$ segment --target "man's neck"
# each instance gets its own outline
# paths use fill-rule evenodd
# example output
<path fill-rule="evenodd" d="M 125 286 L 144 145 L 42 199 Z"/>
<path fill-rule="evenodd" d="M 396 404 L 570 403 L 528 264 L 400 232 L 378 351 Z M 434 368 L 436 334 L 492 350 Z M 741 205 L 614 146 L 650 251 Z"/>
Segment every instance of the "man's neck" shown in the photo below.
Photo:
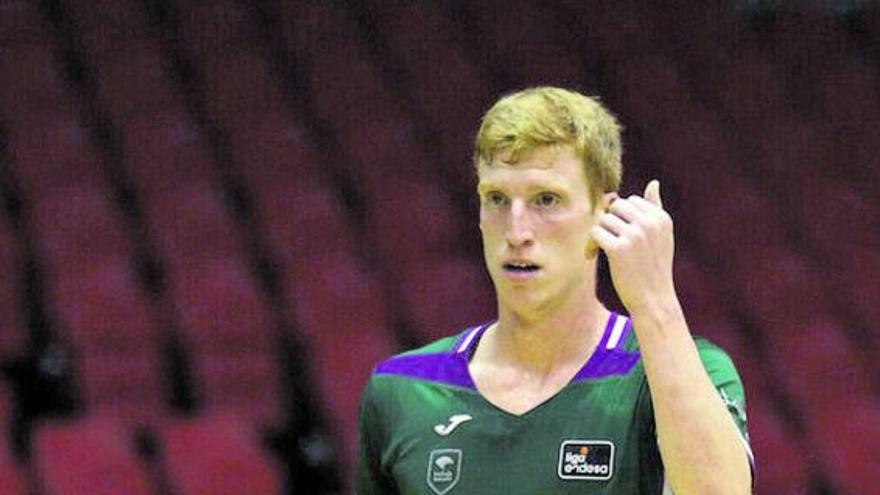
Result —
<path fill-rule="evenodd" d="M 560 306 L 539 314 L 522 314 L 510 308 L 501 307 L 498 321 L 481 344 L 486 347 L 483 357 L 501 365 L 511 366 L 537 376 L 548 376 L 556 372 L 582 366 L 593 352 L 600 340 L 610 313 L 598 300 L 592 291 L 586 296 L 566 301 Z"/>

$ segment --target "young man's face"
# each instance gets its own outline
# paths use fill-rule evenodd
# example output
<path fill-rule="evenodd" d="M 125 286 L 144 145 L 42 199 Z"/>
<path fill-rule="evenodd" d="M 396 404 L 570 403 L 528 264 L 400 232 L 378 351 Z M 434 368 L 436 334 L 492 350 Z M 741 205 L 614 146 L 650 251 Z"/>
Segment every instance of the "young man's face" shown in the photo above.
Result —
<path fill-rule="evenodd" d="M 482 233 L 485 260 L 500 302 L 511 309 L 528 312 L 550 309 L 570 296 L 581 297 L 587 295 L 578 291 L 593 291 L 595 248 L 588 232 L 601 213 L 601 207 L 593 211 L 586 177 L 581 162 L 577 159 L 571 146 L 540 147 L 525 154 L 514 164 L 507 163 L 503 154 L 490 164 L 479 167 L 480 226 Z"/>

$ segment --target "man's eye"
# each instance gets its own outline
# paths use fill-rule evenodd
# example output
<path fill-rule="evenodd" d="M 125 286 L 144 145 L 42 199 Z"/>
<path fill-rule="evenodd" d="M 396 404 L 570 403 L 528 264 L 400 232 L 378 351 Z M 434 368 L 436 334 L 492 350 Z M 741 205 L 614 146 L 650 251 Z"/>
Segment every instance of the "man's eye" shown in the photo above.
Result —
<path fill-rule="evenodd" d="M 543 193 L 538 196 L 536 200 L 537 206 L 546 207 L 550 207 L 555 206 L 559 203 L 560 199 L 557 195 L 549 193 Z"/>
<path fill-rule="evenodd" d="M 486 200 L 488 204 L 495 206 L 499 206 L 505 204 L 505 196 L 500 193 L 494 192 L 486 195 Z"/>

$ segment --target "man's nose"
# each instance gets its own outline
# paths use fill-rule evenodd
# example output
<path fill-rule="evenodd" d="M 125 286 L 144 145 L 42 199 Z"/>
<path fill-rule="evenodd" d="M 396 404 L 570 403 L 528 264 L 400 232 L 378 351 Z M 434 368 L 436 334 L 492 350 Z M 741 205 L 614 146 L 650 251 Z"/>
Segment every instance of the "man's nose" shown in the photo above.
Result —
<path fill-rule="evenodd" d="M 533 228 L 529 212 L 524 202 L 516 200 L 511 203 L 508 221 L 506 236 L 508 242 L 511 246 L 516 247 L 529 244 L 533 241 Z"/>

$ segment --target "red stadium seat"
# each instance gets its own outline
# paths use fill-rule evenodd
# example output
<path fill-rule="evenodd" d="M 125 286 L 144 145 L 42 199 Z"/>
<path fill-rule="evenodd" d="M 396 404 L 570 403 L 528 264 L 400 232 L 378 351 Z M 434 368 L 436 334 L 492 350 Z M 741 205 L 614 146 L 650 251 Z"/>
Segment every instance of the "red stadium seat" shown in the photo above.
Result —
<path fill-rule="evenodd" d="M 25 350 L 24 316 L 21 310 L 24 269 L 21 257 L 21 246 L 11 231 L 5 218 L 0 218 L 0 362 L 22 356 Z"/>
<path fill-rule="evenodd" d="M 446 253 L 454 252 L 462 235 L 463 227 L 459 221 L 460 213 L 453 209 L 449 196 L 432 182 L 417 180 L 389 180 L 376 185 L 378 189 L 370 209 L 370 232 L 384 256 L 395 261 L 388 267 L 397 271 L 428 258 Z M 404 211 L 409 214 L 401 216 Z"/>
<path fill-rule="evenodd" d="M 299 184 L 304 185 L 315 181 L 323 175 L 316 151 L 303 124 L 280 110 L 271 111 L 249 112 L 240 116 L 229 129 L 234 147 L 234 154 L 238 160 L 241 171 L 258 193 L 285 184 Z"/>
<path fill-rule="evenodd" d="M 147 36 L 149 31 L 143 9 L 135 0 L 71 0 L 69 10 L 72 19 L 81 33 L 87 49 L 92 53 L 101 53 L 111 50 L 120 45 L 124 45 L 129 41 Z"/>
<path fill-rule="evenodd" d="M 0 382 L 0 493 L 14 495 L 29 495 L 25 467 L 13 456 L 9 434 L 12 430 L 12 425 L 14 410 L 14 397 L 6 382 Z"/>
<path fill-rule="evenodd" d="M 186 48 L 198 58 L 215 54 L 218 55 L 243 46 L 250 46 L 254 44 L 256 31 L 249 20 L 245 6 L 233 0 L 212 0 L 208 1 L 194 0 L 183 0 L 178 3 L 180 21 L 181 25 L 179 33 Z"/>
<path fill-rule="evenodd" d="M 293 268 L 299 265 L 311 265 L 314 255 L 339 250 L 351 251 L 355 245 L 353 227 L 349 221 L 343 200 L 336 191 L 325 186 L 317 185 L 310 187 L 303 187 L 298 184 L 280 183 L 273 187 L 262 190 L 258 200 L 260 211 L 268 228 L 269 241 L 271 249 L 287 267 Z"/>
<path fill-rule="evenodd" d="M 343 444 L 343 466 L 351 475 L 356 452 L 357 424 L 360 394 L 373 368 L 394 352 L 388 314 L 388 303 L 383 294 L 383 288 L 374 274 L 345 252 L 339 252 L 313 257 L 312 264 L 296 275 L 292 305 L 296 311 L 297 319 L 310 344 L 314 373 Z"/>
<path fill-rule="evenodd" d="M 169 413 L 165 390 L 165 378 L 162 374 L 159 343 L 155 341 L 146 343 L 141 352 L 116 352 L 112 353 L 80 352 L 77 358 L 76 372 L 85 410 L 90 414 L 110 418 L 123 424 L 135 427 L 154 425 Z"/>
<path fill-rule="evenodd" d="M 775 214 L 774 205 L 762 194 L 755 184 L 732 176 L 715 178 L 719 185 L 710 189 L 687 191 L 682 200 L 685 206 L 675 219 L 682 225 L 695 225 L 695 233 L 701 241 L 706 253 L 732 273 L 747 274 L 751 277 L 754 259 L 763 251 L 785 249 L 785 226 L 779 214 Z"/>
<path fill-rule="evenodd" d="M 125 147 L 127 157 L 126 166 L 138 186 L 148 192 L 186 187 L 197 181 L 209 181 L 214 176 L 212 158 L 199 129 L 186 114 L 183 107 L 163 107 L 131 116 L 122 123 Z"/>
<path fill-rule="evenodd" d="M 250 426 L 234 417 L 217 415 L 169 422 L 161 428 L 160 434 L 169 482 L 177 495 L 238 495 L 242 494 L 263 495 L 276 495 L 281 493 L 283 481 L 280 466 L 262 450 L 259 438 Z"/>
<path fill-rule="evenodd" d="M 771 354 L 775 356 L 787 356 L 784 365 L 779 366 L 783 382 L 794 397 L 803 407 L 809 409 L 825 404 L 831 404 L 849 397 L 871 396 L 872 387 L 870 370 L 863 366 L 860 356 L 848 340 L 841 326 L 833 320 L 813 322 L 807 325 L 794 325 L 777 328 L 765 333 Z"/>
<path fill-rule="evenodd" d="M 158 332 L 145 296 L 137 285 L 130 257 L 116 257 L 104 262 L 78 266 L 76 271 L 49 281 L 49 292 L 53 298 L 54 306 L 63 332 L 75 347 L 84 352 L 121 352 L 136 353 L 148 346 L 157 338 Z"/>
<path fill-rule="evenodd" d="M 259 113 L 283 107 L 283 99 L 278 87 L 268 71 L 266 62 L 259 52 L 242 49 L 224 51 L 215 55 L 206 56 L 203 61 L 206 100 L 212 115 L 226 128 L 236 125 L 237 120 L 243 115 L 250 113 Z"/>
<path fill-rule="evenodd" d="M 205 352 L 218 352 L 231 353 L 251 351 L 266 352 L 275 348 L 272 339 L 274 328 L 271 316 L 265 302 L 260 296 L 254 279 L 240 259 L 231 257 L 206 258 L 203 263 L 189 266 L 173 274 L 171 278 L 171 292 L 179 308 L 188 343 Z"/>
<path fill-rule="evenodd" d="M 410 178 L 424 178 L 428 180 L 435 175 L 433 170 L 435 158 L 419 143 L 414 121 L 406 118 L 388 119 L 367 123 L 352 128 L 346 145 L 356 163 L 357 176 L 363 180 L 365 194 L 378 197 L 376 191 L 382 184 L 390 179 L 405 177 Z"/>
<path fill-rule="evenodd" d="M 144 113 L 146 118 L 154 116 L 155 108 L 184 109 L 183 97 L 175 88 L 169 72 L 169 61 L 163 59 L 157 42 L 146 39 L 141 39 L 127 42 L 114 50 L 98 55 L 96 62 L 96 70 L 100 76 L 97 81 L 99 95 L 107 105 L 111 113 L 120 123 L 135 114 Z M 148 134 L 142 134 L 134 137 L 136 141 L 131 145 L 144 147 L 156 138 Z M 180 121 L 187 121 L 186 117 L 179 117 Z"/>
<path fill-rule="evenodd" d="M 61 72 L 61 65 L 54 52 L 52 45 L 47 42 L 48 34 L 43 33 L 41 28 L 40 40 L 32 44 L 12 45 L 4 48 L 4 54 L 0 62 L 0 78 L 3 82 L 4 89 L 0 94 L 0 107 L 8 119 L 14 122 L 30 119 L 33 114 L 51 109 L 64 108 L 68 98 Z"/>
<path fill-rule="evenodd" d="M 324 115 L 346 117 L 332 120 L 344 141 L 349 130 L 364 122 L 394 118 L 402 113 L 400 106 L 385 87 L 378 69 L 371 64 L 367 45 L 357 34 L 359 29 L 335 3 L 321 3 L 305 4 L 283 9 L 285 28 L 291 35 L 288 41 L 293 52 L 312 68 L 309 80 L 318 110 Z"/>
<path fill-rule="evenodd" d="M 172 292 L 181 315 L 184 341 L 188 346 L 195 379 L 207 409 L 213 411 L 236 412 L 257 425 L 279 424 L 283 414 L 281 371 L 276 336 L 276 324 L 264 300 L 260 297 L 254 280 L 240 261 L 232 258 L 217 258 L 177 272 L 172 278 Z"/>
<path fill-rule="evenodd" d="M 813 455 L 808 449 L 808 444 L 804 441 L 803 436 L 792 430 L 788 423 L 766 404 L 757 403 L 750 408 L 749 425 L 751 444 L 757 463 L 755 494 L 777 494 L 793 495 L 797 493 L 810 493 L 810 467 L 809 462 Z"/>
<path fill-rule="evenodd" d="M 143 466 L 134 453 L 135 444 L 131 435 L 118 424 L 106 418 L 98 417 L 90 417 L 80 420 L 68 422 L 43 422 L 37 426 L 33 440 L 33 462 L 42 495 L 116 495 L 123 493 L 130 495 L 151 495 L 154 487 Z"/>
<path fill-rule="evenodd" d="M 159 191 L 148 196 L 146 201 L 147 221 L 151 233 L 156 239 L 172 270 L 184 269 L 218 257 L 244 258 L 244 242 L 236 228 L 229 210 L 223 203 L 223 197 L 220 190 L 207 183 L 195 181 L 190 184 L 183 184 L 172 190 Z"/>
<path fill-rule="evenodd" d="M 761 326 L 761 332 L 779 334 L 788 330 L 796 332 L 818 321 L 824 321 L 831 314 L 830 301 L 824 285 L 819 274 L 811 268 L 801 254 L 784 249 L 775 249 L 762 252 L 760 256 L 754 256 L 747 270 L 730 273 L 742 291 L 743 301 Z"/>
<path fill-rule="evenodd" d="M 721 77 L 718 87 L 718 95 L 723 106 L 735 119 L 737 124 L 744 126 L 753 126 L 765 120 L 770 123 L 782 120 L 795 120 L 788 117 L 793 113 L 791 98 L 783 84 L 782 68 L 768 57 L 755 50 L 743 50 L 721 68 Z"/>
<path fill-rule="evenodd" d="M 814 444 L 821 446 L 817 453 L 838 493 L 863 494 L 875 492 L 880 478 L 876 468 L 875 451 L 880 442 L 880 403 L 875 396 L 866 395 L 849 399 L 839 399 L 814 409 L 809 418 Z"/>
<path fill-rule="evenodd" d="M 6 47 L 18 44 L 28 44 L 36 42 L 45 41 L 48 35 L 48 26 L 37 5 L 27 0 L 4 0 L 0 5 L 0 46 Z"/>
<path fill-rule="evenodd" d="M 695 257 L 686 250 L 676 247 L 674 270 L 675 268 L 674 279 L 677 292 L 690 324 L 696 327 L 700 327 L 729 319 L 729 306 L 725 304 L 719 284 L 719 277 L 721 273 L 717 267 L 707 266 L 702 265 Z"/>
<path fill-rule="evenodd" d="M 35 199 L 31 213 L 38 243 L 39 252 L 44 257 L 50 277 L 81 271 L 84 265 L 96 265 L 104 261 L 128 256 L 131 252 L 130 238 L 124 230 L 120 211 L 114 209 L 107 192 L 89 187 L 73 187 L 58 190 Z"/>
<path fill-rule="evenodd" d="M 586 81 L 583 59 L 579 55 L 582 45 L 578 44 L 568 30 L 559 29 L 558 13 L 539 2 L 525 2 L 508 3 L 496 2 L 493 8 L 476 8 L 472 10 L 479 24 L 478 31 L 483 37 L 477 42 L 483 50 L 481 60 L 493 61 L 496 70 L 500 69 L 510 76 L 516 86 L 527 86 L 549 84 L 566 87 L 583 87 Z"/>
<path fill-rule="evenodd" d="M 798 218 L 804 234 L 821 252 L 829 261 L 832 266 L 836 267 L 852 258 L 853 252 L 860 249 L 873 250 L 880 246 L 880 203 L 873 200 L 870 196 L 862 194 L 851 185 L 838 180 L 826 179 L 813 185 L 809 189 L 805 188 L 797 205 Z M 858 225 L 856 229 L 853 224 L 854 220 Z"/>
<path fill-rule="evenodd" d="M 860 248 L 852 251 L 842 263 L 843 267 L 836 287 L 864 322 L 865 328 L 872 329 L 880 328 L 880 306 L 876 302 L 876 294 L 880 293 L 880 278 L 876 277 L 880 270 L 880 261 L 874 248 Z M 865 345 L 869 351 L 876 348 L 878 344 L 875 330 L 873 342 L 866 342 Z"/>
<path fill-rule="evenodd" d="M 26 119 L 11 128 L 11 143 L 13 159 L 11 164 L 27 193 L 38 194 L 62 187 L 85 186 L 100 188 L 103 183 L 103 166 L 93 145 L 89 130 L 79 124 L 74 115 L 53 109 L 46 112 L 33 113 Z"/>
<path fill-rule="evenodd" d="M 422 263 L 410 266 L 404 277 L 401 291 L 405 302 L 410 310 L 417 337 L 425 343 L 470 326 L 486 322 L 495 317 L 497 311 L 491 289 L 491 282 L 482 265 L 461 259 L 450 258 L 426 260 Z"/>

